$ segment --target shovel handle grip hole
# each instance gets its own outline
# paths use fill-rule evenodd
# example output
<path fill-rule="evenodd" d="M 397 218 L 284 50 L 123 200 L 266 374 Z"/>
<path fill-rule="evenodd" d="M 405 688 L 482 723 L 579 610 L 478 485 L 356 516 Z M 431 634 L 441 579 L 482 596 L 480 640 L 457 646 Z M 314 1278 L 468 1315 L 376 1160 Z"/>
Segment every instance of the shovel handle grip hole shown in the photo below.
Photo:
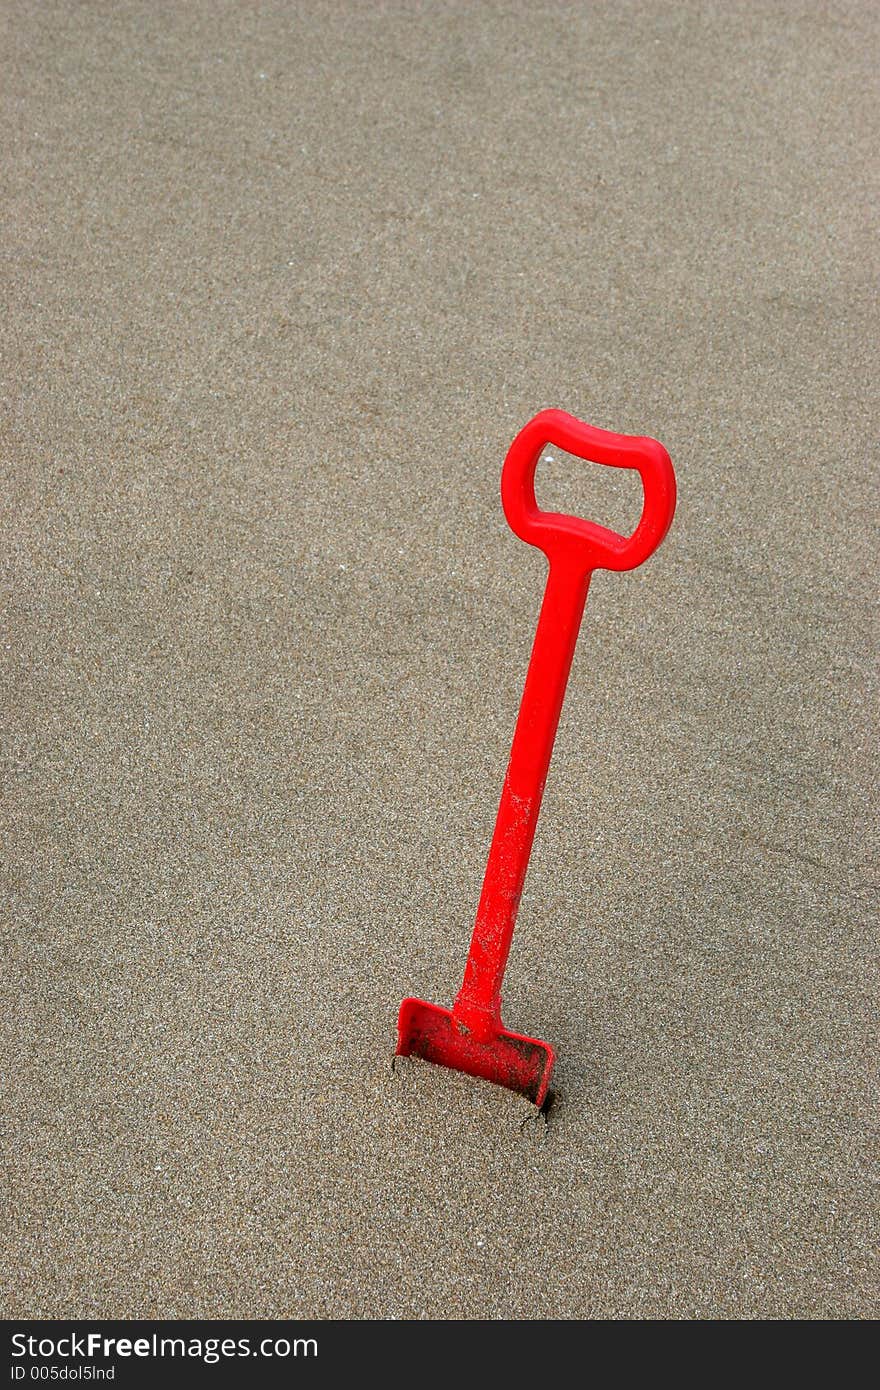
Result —
<path fill-rule="evenodd" d="M 643 503 L 643 485 L 636 469 L 598 467 L 548 444 L 540 453 L 535 474 L 535 494 L 539 512 L 569 515 L 575 518 L 586 518 L 623 537 L 631 534 L 641 514 Z"/>

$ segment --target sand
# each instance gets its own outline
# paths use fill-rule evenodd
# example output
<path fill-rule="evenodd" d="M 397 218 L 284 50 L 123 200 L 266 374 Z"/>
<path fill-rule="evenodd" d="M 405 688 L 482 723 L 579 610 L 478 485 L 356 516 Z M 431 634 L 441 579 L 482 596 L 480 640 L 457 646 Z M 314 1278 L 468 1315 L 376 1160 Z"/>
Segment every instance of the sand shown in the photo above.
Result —
<path fill-rule="evenodd" d="M 876 1317 L 876 760 L 871 745 L 878 356 L 876 332 L 877 8 L 867 3 L 385 4 L 7 3 L 2 6 L 3 238 L 4 1101 L 6 1315 L 425 1318 Z M 543 559 L 506 529 L 497 486 L 506 446 L 533 412 L 553 404 L 605 428 L 660 437 L 678 469 L 679 513 L 661 552 L 633 575 L 597 574 L 586 611 L 506 983 L 505 1021 L 558 1047 L 557 1100 L 547 1123 L 515 1096 L 417 1062 L 391 1070 L 397 1005 L 408 992 L 448 1004 L 458 987 L 543 581 Z M 627 480 L 558 459 L 541 470 L 540 499 L 625 528 L 639 511 Z"/>

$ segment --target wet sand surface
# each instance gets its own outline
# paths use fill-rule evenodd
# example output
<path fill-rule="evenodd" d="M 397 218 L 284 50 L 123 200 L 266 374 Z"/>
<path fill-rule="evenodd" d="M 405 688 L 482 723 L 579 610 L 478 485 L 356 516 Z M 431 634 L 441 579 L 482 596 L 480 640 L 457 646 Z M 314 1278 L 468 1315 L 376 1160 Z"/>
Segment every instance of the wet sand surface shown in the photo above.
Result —
<path fill-rule="evenodd" d="M 876 340 L 877 7 L 867 4 L 36 4 L 2 5 L 3 291 L 4 1089 L 6 1315 L 426 1317 L 863 1317 L 877 1315 L 875 638 Z M 544 577 L 544 559 L 506 529 L 497 486 L 506 446 L 533 412 L 553 404 L 605 428 L 660 437 L 678 469 L 679 514 L 661 551 L 638 572 L 593 580 L 505 986 L 506 1023 L 558 1048 L 557 1098 L 547 1123 L 517 1096 L 411 1060 L 391 1072 L 397 1004 L 409 992 L 448 1005 L 458 988 Z M 626 529 L 639 513 L 634 480 L 557 457 L 539 470 L 539 500 Z"/>

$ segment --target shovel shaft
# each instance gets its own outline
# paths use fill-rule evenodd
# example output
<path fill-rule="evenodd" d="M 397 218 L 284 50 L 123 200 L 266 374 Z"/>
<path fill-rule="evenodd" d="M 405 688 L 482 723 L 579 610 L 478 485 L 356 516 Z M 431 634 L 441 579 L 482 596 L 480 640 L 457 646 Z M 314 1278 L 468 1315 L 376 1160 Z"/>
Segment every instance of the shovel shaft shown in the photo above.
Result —
<path fill-rule="evenodd" d="M 501 989 L 566 688 L 592 572 L 575 563 L 569 554 L 551 562 L 495 825 L 463 983 L 454 1005 L 454 1019 L 477 1037 L 488 1036 L 500 1027 Z"/>

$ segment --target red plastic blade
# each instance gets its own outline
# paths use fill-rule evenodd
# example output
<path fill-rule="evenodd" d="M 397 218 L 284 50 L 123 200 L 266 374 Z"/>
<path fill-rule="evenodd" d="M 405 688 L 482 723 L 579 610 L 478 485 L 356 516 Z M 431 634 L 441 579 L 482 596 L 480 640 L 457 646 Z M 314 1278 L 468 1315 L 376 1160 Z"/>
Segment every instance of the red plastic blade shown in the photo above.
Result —
<path fill-rule="evenodd" d="M 544 1042 L 501 1030 L 487 1042 L 481 1042 L 459 1028 L 453 1018 L 452 1011 L 415 998 L 403 1000 L 399 1014 L 397 1055 L 417 1055 L 428 1061 L 484 1079 L 520 1093 L 539 1107 L 544 1104 L 555 1059 L 553 1049 Z"/>

